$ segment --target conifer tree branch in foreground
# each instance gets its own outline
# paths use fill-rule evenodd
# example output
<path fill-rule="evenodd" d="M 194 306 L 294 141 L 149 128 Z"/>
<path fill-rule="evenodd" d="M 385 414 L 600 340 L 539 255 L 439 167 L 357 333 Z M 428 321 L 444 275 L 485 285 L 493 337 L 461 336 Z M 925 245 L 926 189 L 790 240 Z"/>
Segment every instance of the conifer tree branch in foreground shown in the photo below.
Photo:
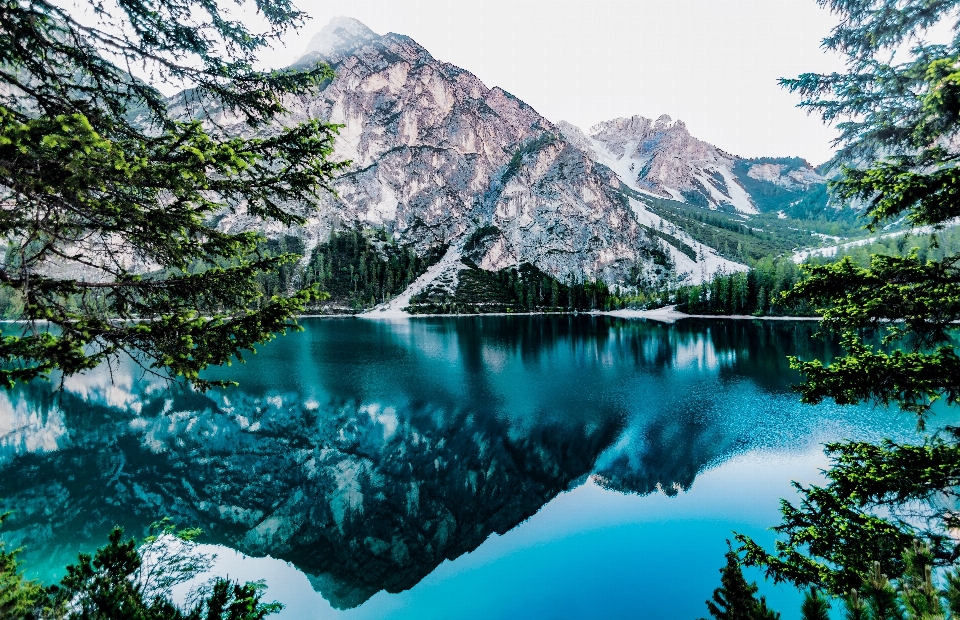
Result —
<path fill-rule="evenodd" d="M 920 0 L 819 0 L 841 20 L 823 46 L 846 55 L 848 73 L 826 75 L 806 74 L 782 83 L 804 97 L 801 104 L 840 128 L 839 150 L 833 164 L 842 167 L 842 175 L 830 186 L 835 196 L 862 203 L 868 226 L 874 229 L 900 219 L 941 229 L 960 216 L 960 201 L 956 201 L 957 161 L 960 156 L 960 25 L 955 21 L 957 0 L 932 2 Z M 919 444 L 844 442 L 826 446 L 831 461 L 824 486 L 798 487 L 798 502 L 782 501 L 781 537 L 772 554 L 746 536 L 738 536 L 746 563 L 764 567 L 774 580 L 821 587 L 839 597 L 858 589 L 862 595 L 880 579 L 909 580 L 912 569 L 902 551 L 919 539 L 929 551 L 931 564 L 953 565 L 959 553 L 950 531 L 958 525 L 952 507 L 960 470 L 960 432 L 946 427 Z M 916 252 L 901 256 L 874 255 L 866 267 L 847 259 L 831 264 L 806 267 L 809 276 L 784 296 L 788 303 L 811 303 L 822 317 L 824 329 L 839 332 L 846 354 L 827 364 L 820 360 L 791 360 L 805 379 L 799 390 L 805 403 L 832 399 L 841 404 L 871 402 L 915 413 L 921 431 L 937 403 L 954 406 L 960 396 L 960 362 L 954 344 L 960 318 L 960 255 L 947 253 L 923 261 Z M 924 41 L 928 27 L 950 21 L 951 41 L 937 44 Z"/>
<path fill-rule="evenodd" d="M 322 294 L 317 286 L 282 292 L 263 303 L 256 278 L 300 257 L 263 253 L 261 237 L 253 232 L 219 230 L 214 223 L 230 211 L 286 226 L 304 223 L 304 206 L 313 204 L 345 163 L 331 162 L 336 126 L 314 121 L 288 125 L 284 101 L 311 93 L 333 74 L 324 64 L 303 69 L 265 72 L 252 69 L 258 50 L 305 19 L 287 0 L 255 0 L 267 31 L 255 33 L 229 15 L 229 2 L 199 0 L 127 1 L 95 4 L 83 20 L 43 0 L 8 0 L 0 4 L 0 230 L 5 247 L 0 260 L 0 302 L 5 317 L 25 320 L 24 324 L 5 326 L 0 344 L 0 382 L 7 385 L 46 376 L 56 368 L 68 374 L 93 367 L 123 352 L 157 372 L 185 378 L 201 389 L 215 385 L 198 377 L 206 366 L 225 363 L 295 325 L 291 318 Z M 228 133 L 210 120 L 220 113 L 260 129 L 257 139 Z M 170 101 L 132 71 L 158 84 L 186 84 L 192 87 Z"/>
<path fill-rule="evenodd" d="M 281 610 L 284 606 L 275 602 L 262 602 L 265 587 L 262 582 L 240 584 L 223 578 L 215 578 L 191 591 L 183 605 L 173 603 L 173 587 L 195 578 L 210 568 L 209 557 L 198 553 L 193 540 L 201 531 L 194 529 L 178 530 L 169 520 L 165 519 L 152 525 L 152 534 L 141 541 L 140 547 L 133 539 L 124 541 L 122 529 L 116 527 L 109 536 L 107 544 L 92 555 L 80 554 L 76 563 L 66 567 L 66 574 L 58 584 L 45 588 L 34 581 L 26 580 L 19 570 L 18 550 L 6 551 L 0 540 L 0 617 L 22 620 L 75 620 L 90 618 L 116 619 L 131 618 L 146 620 L 260 620 Z M 0 514 L 0 526 L 7 516 Z"/>

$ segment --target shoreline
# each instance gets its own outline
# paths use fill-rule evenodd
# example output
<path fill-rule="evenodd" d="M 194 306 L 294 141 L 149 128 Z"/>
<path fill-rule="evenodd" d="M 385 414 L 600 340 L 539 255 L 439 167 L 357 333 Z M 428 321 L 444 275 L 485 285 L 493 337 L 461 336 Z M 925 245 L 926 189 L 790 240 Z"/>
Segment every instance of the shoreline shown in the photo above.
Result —
<path fill-rule="evenodd" d="M 717 315 L 687 314 L 674 310 L 675 305 L 649 310 L 633 310 L 627 309 L 607 311 L 561 312 L 519 312 L 436 314 L 412 314 L 396 310 L 380 313 L 374 311 L 352 314 L 304 314 L 292 316 L 293 320 L 306 319 L 363 319 L 382 320 L 451 317 L 473 317 L 494 316 L 498 317 L 521 316 L 563 316 L 576 315 L 609 316 L 630 319 L 646 319 L 666 323 L 672 323 L 682 319 L 719 319 L 781 321 L 820 321 L 822 317 L 731 315 Z M 20 319 L 0 319 L 0 324 L 35 323 L 52 323 L 47 319 L 39 319 L 32 321 Z"/>
<path fill-rule="evenodd" d="M 438 314 L 412 314 L 396 310 L 381 312 L 373 310 L 355 314 L 313 314 L 297 315 L 296 319 L 306 318 L 337 319 L 355 318 L 360 319 L 385 320 L 446 317 L 519 316 L 589 315 L 598 316 L 609 316 L 630 319 L 645 319 L 670 324 L 683 319 L 722 319 L 745 320 L 786 321 L 820 321 L 821 317 L 732 315 L 716 315 L 688 314 L 676 311 L 674 305 L 650 310 L 628 310 L 569 312 L 518 312 Z"/>

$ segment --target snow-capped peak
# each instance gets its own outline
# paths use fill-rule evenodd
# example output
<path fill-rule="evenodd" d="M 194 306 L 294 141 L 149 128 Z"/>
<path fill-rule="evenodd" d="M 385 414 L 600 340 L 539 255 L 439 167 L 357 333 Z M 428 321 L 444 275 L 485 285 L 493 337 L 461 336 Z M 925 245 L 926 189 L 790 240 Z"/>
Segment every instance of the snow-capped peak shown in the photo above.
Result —
<path fill-rule="evenodd" d="M 304 55 L 315 52 L 325 56 L 338 51 L 345 51 L 363 42 L 377 37 L 378 35 L 361 22 L 353 18 L 342 16 L 338 16 L 331 19 L 312 39 L 304 51 Z"/>
<path fill-rule="evenodd" d="M 682 122 L 678 120 L 674 121 L 669 115 L 663 114 L 654 122 L 652 128 L 655 130 L 663 130 L 671 128 L 678 124 L 682 125 Z"/>

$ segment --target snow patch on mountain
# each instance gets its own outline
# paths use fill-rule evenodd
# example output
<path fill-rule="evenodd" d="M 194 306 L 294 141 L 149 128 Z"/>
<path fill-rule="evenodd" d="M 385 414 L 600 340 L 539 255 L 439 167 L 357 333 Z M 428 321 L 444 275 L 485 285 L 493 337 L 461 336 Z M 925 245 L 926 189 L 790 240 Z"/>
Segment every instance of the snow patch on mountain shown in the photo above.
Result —
<path fill-rule="evenodd" d="M 427 286 L 446 275 L 456 283 L 456 273 L 465 267 L 461 261 L 462 256 L 460 251 L 451 246 L 441 260 L 432 266 L 409 286 L 399 295 L 387 302 L 376 306 L 372 309 L 360 315 L 367 318 L 402 318 L 412 316 L 405 310 L 410 304 L 411 298 L 424 290 Z"/>
<path fill-rule="evenodd" d="M 749 270 L 748 266 L 722 257 L 712 248 L 697 241 L 677 226 L 646 209 L 641 201 L 631 198 L 630 205 L 639 222 L 654 229 L 662 231 L 682 241 L 695 250 L 698 260 L 693 260 L 678 249 L 668 243 L 662 245 L 669 250 L 679 280 L 687 284 L 700 284 L 710 280 L 718 273 L 730 274 Z"/>

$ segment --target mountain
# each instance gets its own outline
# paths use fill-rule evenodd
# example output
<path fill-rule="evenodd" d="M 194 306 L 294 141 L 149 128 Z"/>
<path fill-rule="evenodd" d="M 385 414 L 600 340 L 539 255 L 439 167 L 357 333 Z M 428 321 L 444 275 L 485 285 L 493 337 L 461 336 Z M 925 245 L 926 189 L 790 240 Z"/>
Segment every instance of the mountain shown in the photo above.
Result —
<path fill-rule="evenodd" d="M 745 159 L 730 154 L 691 135 L 682 121 L 664 115 L 655 120 L 637 116 L 606 121 L 593 126 L 586 132 L 562 120 L 558 125 L 564 136 L 597 161 L 611 168 L 628 186 L 642 193 L 708 208 L 751 214 L 782 211 L 811 194 L 817 195 L 821 209 L 826 207 L 825 181 L 810 164 L 799 158 L 779 158 Z"/>
<path fill-rule="evenodd" d="M 384 229 L 396 243 L 412 245 L 420 255 L 437 246 L 450 246 L 451 259 L 443 275 L 455 284 L 464 245 L 470 242 L 470 260 L 484 270 L 498 270 L 527 263 L 564 282 L 603 279 L 607 284 L 625 286 L 643 282 L 655 285 L 665 279 L 680 258 L 691 272 L 695 263 L 672 248 L 640 221 L 603 166 L 528 105 L 500 88 L 489 88 L 470 72 L 436 59 L 413 39 L 397 34 L 378 35 L 356 20 L 339 16 L 314 36 L 297 66 L 324 60 L 337 75 L 313 97 L 287 101 L 292 113 L 288 123 L 318 118 L 342 125 L 334 156 L 352 161 L 352 167 L 333 184 L 337 195 L 324 198 L 316 211 L 308 211 L 308 225 L 295 231 L 267 230 L 268 234 L 291 233 L 303 238 L 307 253 L 336 230 L 356 225 Z M 734 269 L 734 263 L 720 260 L 708 246 L 698 244 L 686 254 L 709 260 L 709 272 L 722 264 Z M 218 225 L 229 229 L 264 226 L 241 213 L 226 215 Z M 222 114 L 214 119 L 221 126 L 241 133 L 249 129 Z"/>
<path fill-rule="evenodd" d="M 307 249 L 329 237 L 331 230 L 359 224 L 386 229 L 397 242 L 413 244 L 420 253 L 438 245 L 449 245 L 455 254 L 477 229 L 492 231 L 472 258 L 482 269 L 495 270 L 528 262 L 549 275 L 566 280 L 603 278 L 608 283 L 625 282 L 638 273 L 653 281 L 661 276 L 653 260 L 659 244 L 645 232 L 587 154 L 561 137 L 556 127 L 526 104 L 501 88 L 489 88 L 471 73 L 433 58 L 429 52 L 409 37 L 391 33 L 381 37 L 356 20 L 340 17 L 330 22 L 314 37 L 297 66 L 324 60 L 337 74 L 315 97 L 288 101 L 292 122 L 318 118 L 342 125 L 336 144 L 335 158 L 352 160 L 352 167 L 333 184 L 338 195 L 325 198 L 304 229 L 295 232 L 307 240 Z M 258 225 L 241 214 L 226 216 L 219 224 L 227 228 Z M 214 120 L 230 129 L 231 119 L 222 116 Z M 248 131 L 237 122 L 233 130 Z"/>
<path fill-rule="evenodd" d="M 462 273 L 473 270 L 499 271 L 529 265 L 546 277 L 569 283 L 601 280 L 611 286 L 657 288 L 669 281 L 701 282 L 717 271 L 742 271 L 749 260 L 819 244 L 824 235 L 838 235 L 833 210 L 826 207 L 825 181 L 808 163 L 796 158 L 743 159 L 691 136 L 685 125 L 666 116 L 653 120 L 637 116 L 603 122 L 585 132 L 565 121 L 555 125 L 517 98 L 498 87 L 489 88 L 470 72 L 438 60 L 411 38 L 393 33 L 380 36 L 356 20 L 338 16 L 313 37 L 297 66 L 326 61 L 337 75 L 313 96 L 289 99 L 290 123 L 316 118 L 341 125 L 333 156 L 353 162 L 318 205 L 294 205 L 307 215 L 308 225 L 291 230 L 266 228 L 267 235 L 296 235 L 309 263 L 313 249 L 326 242 L 335 231 L 354 228 L 379 229 L 381 237 L 424 256 L 445 256 L 425 281 L 422 277 L 392 305 L 415 303 L 430 289 L 431 307 L 460 307 Z M 375 292 L 340 304 L 345 308 L 368 307 L 397 295 L 395 278 L 392 290 L 383 281 Z M 264 224 L 240 212 L 227 214 L 218 223 L 225 229 L 264 228 Z M 212 115 L 218 126 L 237 133 L 250 131 L 236 119 L 221 113 Z M 404 286 L 424 273 L 420 271 L 404 279 Z M 497 296 L 486 290 L 476 300 Z M 352 274 L 345 285 L 355 290 Z"/>

